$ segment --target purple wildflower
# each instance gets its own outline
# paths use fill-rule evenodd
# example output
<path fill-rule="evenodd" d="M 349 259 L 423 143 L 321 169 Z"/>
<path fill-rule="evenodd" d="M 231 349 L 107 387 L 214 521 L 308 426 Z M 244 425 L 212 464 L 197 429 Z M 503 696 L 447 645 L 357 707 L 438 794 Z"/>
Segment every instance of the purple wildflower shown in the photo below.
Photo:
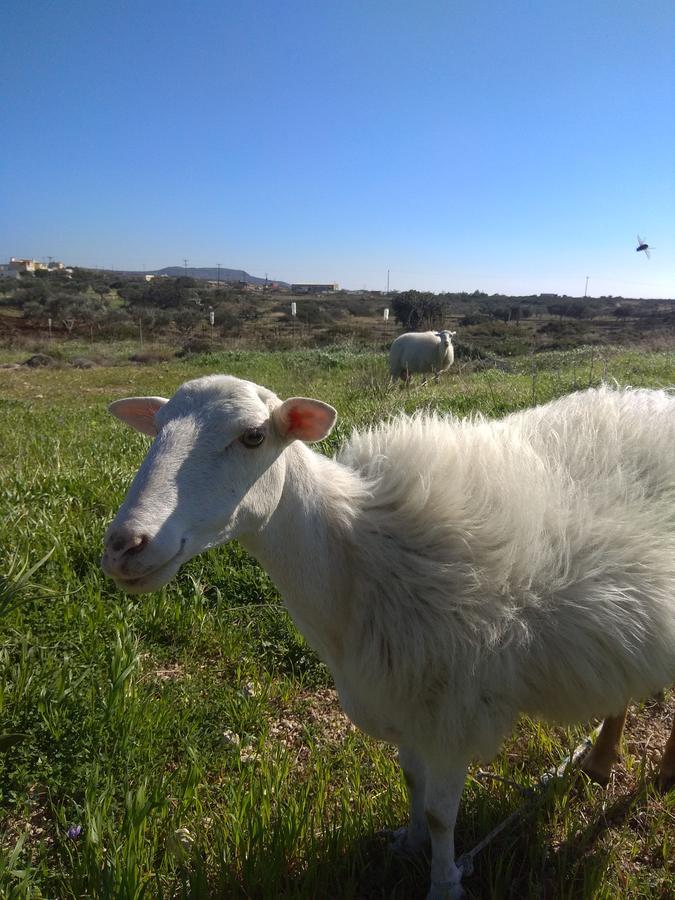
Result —
<path fill-rule="evenodd" d="M 67 835 L 69 839 L 75 840 L 81 836 L 83 829 L 82 825 L 71 825 L 67 830 Z"/>

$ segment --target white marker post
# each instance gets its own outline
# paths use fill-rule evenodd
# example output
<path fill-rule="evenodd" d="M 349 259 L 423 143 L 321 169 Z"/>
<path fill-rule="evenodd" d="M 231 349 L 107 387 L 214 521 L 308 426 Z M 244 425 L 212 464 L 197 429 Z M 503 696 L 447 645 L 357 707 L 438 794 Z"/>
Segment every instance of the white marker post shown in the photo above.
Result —
<path fill-rule="evenodd" d="M 297 309 L 296 302 L 292 300 L 291 305 L 292 327 L 292 338 L 294 344 L 295 342 L 295 322 L 297 314 Z"/>
<path fill-rule="evenodd" d="M 389 315 L 389 308 L 384 308 L 383 312 L 384 330 L 384 342 L 386 345 L 387 339 L 387 330 Z"/>

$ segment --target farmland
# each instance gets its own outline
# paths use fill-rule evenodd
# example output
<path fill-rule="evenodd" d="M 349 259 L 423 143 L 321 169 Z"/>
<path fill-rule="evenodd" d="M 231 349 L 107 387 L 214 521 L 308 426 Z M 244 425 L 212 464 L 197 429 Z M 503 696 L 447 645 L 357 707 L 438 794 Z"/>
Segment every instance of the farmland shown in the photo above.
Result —
<path fill-rule="evenodd" d="M 0 370 L 0 734 L 14 736 L 0 745 L 0 897 L 173 897 L 423 898 L 428 878 L 425 861 L 396 859 L 388 851 L 385 830 L 403 824 L 406 808 L 404 787 L 392 748 L 361 735 L 340 713 L 329 673 L 294 628 L 267 576 L 235 542 L 190 561 L 171 584 L 155 595 L 132 598 L 118 592 L 98 568 L 103 533 L 143 455 L 148 441 L 115 422 L 104 409 L 109 399 L 136 394 L 170 395 L 183 380 L 211 372 L 226 372 L 263 383 L 282 396 L 312 395 L 337 407 L 339 425 L 319 449 L 331 454 L 352 428 L 422 407 L 464 415 L 477 411 L 495 417 L 607 379 L 630 385 L 675 385 L 675 354 L 670 349 L 633 351 L 608 346 L 517 356 L 500 368 L 461 360 L 443 380 L 407 391 L 388 387 L 384 354 L 345 346 L 263 353 L 247 349 L 162 357 L 153 365 L 130 365 L 127 344 L 105 350 L 118 364 L 76 369 L 70 365 Z M 652 786 L 655 764 L 675 713 L 674 692 L 631 709 L 622 761 L 606 790 L 569 777 L 525 805 L 522 817 L 480 853 L 466 889 L 474 897 L 671 897 L 675 892 L 675 794 L 660 797 Z M 523 802 L 521 792 L 572 749 L 595 723 L 564 730 L 523 719 L 489 770 L 508 781 L 467 782 L 457 830 L 458 854 L 469 849 Z M 55 357 L 72 359 L 74 346 L 65 342 Z M 20 361 L 16 352 L 4 348 L 3 361 Z"/>

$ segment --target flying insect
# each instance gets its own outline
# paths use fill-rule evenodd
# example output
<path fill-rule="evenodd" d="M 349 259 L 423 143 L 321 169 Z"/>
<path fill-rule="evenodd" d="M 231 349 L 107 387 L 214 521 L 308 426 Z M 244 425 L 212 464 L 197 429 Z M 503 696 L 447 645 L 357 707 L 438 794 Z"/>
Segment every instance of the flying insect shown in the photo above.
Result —
<path fill-rule="evenodd" d="M 637 235 L 638 245 L 636 249 L 636 252 L 644 251 L 645 255 L 650 259 L 650 248 L 648 244 L 641 238 L 639 234 Z"/>

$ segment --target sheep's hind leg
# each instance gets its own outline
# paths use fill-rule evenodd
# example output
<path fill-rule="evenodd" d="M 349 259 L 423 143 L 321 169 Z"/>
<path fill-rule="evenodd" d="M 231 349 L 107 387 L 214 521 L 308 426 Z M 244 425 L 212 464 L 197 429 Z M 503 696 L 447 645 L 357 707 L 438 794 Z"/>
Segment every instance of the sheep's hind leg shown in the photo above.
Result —
<path fill-rule="evenodd" d="M 392 842 L 392 848 L 395 852 L 408 853 L 415 853 L 422 849 L 428 844 L 429 836 L 425 813 L 425 797 L 426 773 L 424 764 L 416 752 L 406 747 L 399 747 L 399 760 L 407 787 L 410 813 L 410 820 L 408 826 L 398 829 L 394 834 Z"/>
<path fill-rule="evenodd" d="M 661 761 L 658 782 L 659 789 L 665 792 L 671 789 L 675 788 L 675 719 L 670 735 L 667 741 Z"/>
<path fill-rule="evenodd" d="M 595 782 L 604 786 L 608 783 L 613 766 L 619 758 L 619 747 L 627 713 L 627 707 L 619 716 L 606 718 L 593 746 L 583 759 L 580 766 L 581 770 Z"/>
<path fill-rule="evenodd" d="M 427 779 L 425 797 L 425 813 L 431 839 L 432 850 L 431 871 L 431 885 L 426 900 L 458 900 L 465 895 L 461 885 L 462 871 L 455 863 L 454 832 L 459 805 L 467 770 L 466 765 L 458 765 L 451 768 L 437 768 L 430 765 L 427 769 Z"/>

